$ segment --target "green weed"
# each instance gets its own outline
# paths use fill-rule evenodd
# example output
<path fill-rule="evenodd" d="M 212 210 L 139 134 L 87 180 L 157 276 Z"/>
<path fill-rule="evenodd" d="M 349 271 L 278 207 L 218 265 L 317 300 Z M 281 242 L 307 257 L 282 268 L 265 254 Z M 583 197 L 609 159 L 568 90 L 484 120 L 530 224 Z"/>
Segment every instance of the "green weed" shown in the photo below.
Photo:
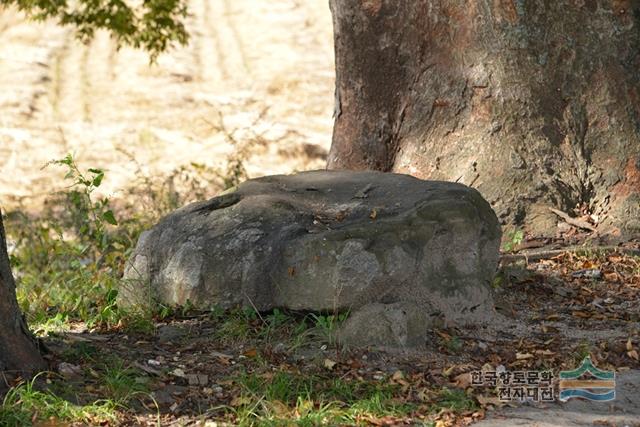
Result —
<path fill-rule="evenodd" d="M 504 252 L 512 252 L 523 242 L 524 238 L 524 232 L 521 230 L 512 230 L 506 233 L 505 232 L 505 237 L 504 242 L 502 248 Z"/>
<path fill-rule="evenodd" d="M 301 318 L 292 313 L 287 312 L 276 308 L 269 314 L 265 315 L 259 332 L 259 337 L 268 341 L 276 339 L 282 340 L 299 339 L 306 334 L 308 327 L 305 318 Z"/>
<path fill-rule="evenodd" d="M 337 333 L 342 324 L 345 322 L 349 314 L 345 312 L 346 313 L 340 313 L 323 315 L 309 314 L 315 323 L 315 330 L 326 343 L 330 345 L 335 345 L 337 340 Z"/>
<path fill-rule="evenodd" d="M 86 250 L 93 250 L 101 252 L 107 251 L 112 243 L 106 231 L 107 223 L 114 226 L 118 224 L 114 212 L 109 208 L 110 201 L 108 197 L 96 198 L 94 193 L 101 185 L 105 177 L 105 171 L 95 168 L 89 168 L 84 174 L 78 167 L 73 155 L 69 154 L 62 159 L 48 163 L 66 168 L 65 179 L 73 182 L 63 195 L 67 200 L 67 206 L 71 208 L 67 212 L 70 220 L 69 224 L 75 232 L 77 238 L 86 245 Z"/>
<path fill-rule="evenodd" d="M 228 175 L 202 164 L 193 163 L 178 168 L 166 177 L 152 177 L 143 173 L 140 165 L 139 177 L 120 193 L 125 197 L 116 201 L 98 194 L 108 176 L 103 169 L 93 168 L 81 169 L 71 154 L 61 159 L 52 161 L 46 166 L 63 167 L 68 187 L 47 200 L 44 208 L 37 216 L 19 211 L 9 212 L 6 219 L 11 261 L 17 281 L 17 300 L 30 321 L 42 334 L 65 328 L 64 322 L 78 320 L 86 322 L 89 327 L 125 327 L 146 332 L 152 330 L 152 319 L 158 317 L 163 318 L 175 314 L 172 310 L 159 306 L 143 312 L 124 311 L 117 306 L 116 299 L 126 261 L 129 257 L 142 231 L 149 228 L 166 214 L 190 202 L 205 199 L 214 195 L 230 183 L 237 184 L 246 177 L 243 164 L 249 152 L 244 149 L 228 158 Z M 252 142 L 243 143 L 238 129 L 227 131 L 221 119 L 220 131 L 237 144 L 248 147 Z M 252 135 L 253 141 L 259 139 L 259 135 Z"/>
<path fill-rule="evenodd" d="M 278 342 L 284 344 L 289 351 L 293 351 L 311 342 L 314 336 L 320 335 L 313 326 L 313 321 L 309 315 L 303 315 L 278 309 L 262 314 L 251 308 L 246 307 L 227 310 L 215 308 L 210 311 L 210 317 L 219 324 L 214 337 L 224 343 L 235 343 L 243 341 L 247 342 L 252 341 L 265 344 Z"/>
<path fill-rule="evenodd" d="M 82 342 L 67 349 L 63 355 L 67 360 L 82 362 L 86 367 L 87 377 L 92 377 L 99 386 L 98 395 L 104 398 L 82 404 L 80 396 L 87 396 L 84 388 L 78 389 L 78 384 L 53 376 L 45 382 L 41 380 L 45 373 L 40 374 L 30 381 L 21 383 L 8 391 L 0 408 L 0 426 L 27 426 L 38 421 L 46 421 L 55 425 L 65 425 L 81 423 L 83 425 L 108 425 L 117 424 L 120 415 L 119 412 L 128 410 L 133 403 L 151 400 L 148 384 L 148 377 L 142 372 L 127 365 L 123 360 L 112 356 L 105 358 L 92 345 Z"/>
<path fill-rule="evenodd" d="M 69 320 L 67 315 L 62 313 L 57 313 L 52 317 L 48 317 L 40 315 L 31 322 L 30 327 L 36 336 L 46 336 L 53 333 L 59 333 L 68 330 L 69 324 Z"/>
<path fill-rule="evenodd" d="M 337 425 L 352 424 L 369 417 L 394 416 L 403 416 L 415 409 L 414 405 L 407 403 L 399 403 L 400 388 L 390 385 L 346 380 L 338 378 L 325 378 L 318 375 L 299 374 L 280 371 L 263 375 L 243 373 L 234 380 L 240 388 L 240 395 L 235 401 L 235 407 L 232 411 L 236 422 L 241 425 L 281 425 L 285 424 L 306 425 Z"/>
<path fill-rule="evenodd" d="M 454 354 L 455 354 L 459 353 L 462 349 L 464 345 L 464 343 L 460 338 L 456 336 L 452 336 L 450 339 L 442 340 L 444 341 L 444 345 L 448 352 Z"/>
<path fill-rule="evenodd" d="M 42 213 L 36 217 L 18 211 L 10 212 L 7 218 L 7 228 L 12 245 L 10 255 L 17 281 L 17 298 L 30 323 L 42 334 L 65 328 L 64 323 L 71 320 L 84 320 L 89 328 L 122 326 L 139 331 L 148 332 L 153 330 L 153 317 L 163 317 L 163 307 L 159 306 L 147 311 L 127 311 L 117 307 L 116 300 L 125 264 L 141 232 L 167 212 L 176 208 L 185 199 L 173 198 L 172 192 L 163 187 L 152 187 L 147 194 L 151 205 L 164 199 L 166 203 L 158 203 L 152 210 L 144 210 L 142 206 L 124 205 L 120 210 L 124 219 L 117 218 L 109 198 L 96 196 L 106 177 L 105 171 L 94 167 L 82 172 L 72 155 L 48 164 L 63 167 L 70 186 L 48 201 Z M 187 174 L 182 168 L 176 175 Z M 190 183 L 196 187 L 197 178 Z M 144 197 L 135 197 L 137 203 Z"/>
<path fill-rule="evenodd" d="M 36 377 L 32 380 L 21 384 L 9 390 L 0 408 L 0 425 L 10 427 L 20 427 L 32 425 L 37 421 L 53 421 L 61 425 L 72 423 L 83 423 L 89 425 L 101 425 L 115 422 L 117 418 L 117 410 L 122 409 L 118 403 L 110 400 L 99 400 L 86 405 L 75 404 L 47 390 L 41 391 L 36 388 L 36 383 L 40 377 Z"/>
<path fill-rule="evenodd" d="M 149 391 L 147 385 L 148 379 L 142 372 L 127 365 L 121 359 L 113 359 L 103 364 L 100 374 L 100 381 L 104 388 L 104 392 L 111 400 L 124 405 L 135 397 L 142 395 L 148 395 Z"/>
<path fill-rule="evenodd" d="M 56 320 L 74 318 L 96 323 L 114 324 L 119 320 L 113 311 L 117 285 L 127 253 L 127 249 L 137 237 L 120 235 L 116 229 L 117 222 L 108 198 L 94 196 L 106 176 L 103 170 L 92 168 L 85 172 L 80 171 L 72 156 L 67 156 L 50 164 L 66 167 L 65 178 L 72 183 L 65 191 L 59 193 L 40 218 L 33 218 L 18 212 L 7 216 L 11 225 L 7 227 L 14 245 L 11 256 L 17 280 L 17 296 L 23 310 L 29 315 L 32 322 L 43 324 L 42 330 L 48 330 L 47 319 L 52 317 Z"/>
<path fill-rule="evenodd" d="M 66 361 L 72 363 L 76 363 L 88 361 L 95 359 L 99 353 L 98 349 L 93 345 L 89 343 L 83 342 L 76 343 L 70 343 L 66 345 L 64 350 L 61 355 L 61 358 Z"/>
<path fill-rule="evenodd" d="M 444 388 L 439 393 L 436 403 L 436 409 L 446 409 L 456 411 L 468 411 L 477 409 L 477 405 L 474 400 L 470 397 L 461 389 L 450 389 Z"/>

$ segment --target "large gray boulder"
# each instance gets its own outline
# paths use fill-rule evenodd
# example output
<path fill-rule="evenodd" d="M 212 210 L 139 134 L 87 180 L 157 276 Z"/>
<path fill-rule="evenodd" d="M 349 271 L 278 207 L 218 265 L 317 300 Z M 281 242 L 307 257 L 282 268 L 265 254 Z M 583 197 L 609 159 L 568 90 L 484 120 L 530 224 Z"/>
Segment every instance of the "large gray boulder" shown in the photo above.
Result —
<path fill-rule="evenodd" d="M 151 230 L 143 233 L 127 265 L 118 303 L 128 305 L 156 302 L 171 305 L 189 304 L 204 309 L 214 306 L 228 307 L 240 304 L 263 310 L 278 308 L 317 311 L 350 311 L 352 316 L 345 326 L 343 335 L 347 341 L 367 344 L 359 332 L 378 321 L 385 323 L 372 341 L 404 346 L 417 344 L 434 319 L 455 324 L 486 321 L 493 313 L 490 284 L 497 266 L 500 231 L 498 220 L 489 205 L 476 190 L 456 183 L 425 181 L 406 175 L 375 172 L 313 171 L 290 175 L 269 176 L 245 182 L 232 191 L 205 202 L 194 203 L 169 215 Z"/>

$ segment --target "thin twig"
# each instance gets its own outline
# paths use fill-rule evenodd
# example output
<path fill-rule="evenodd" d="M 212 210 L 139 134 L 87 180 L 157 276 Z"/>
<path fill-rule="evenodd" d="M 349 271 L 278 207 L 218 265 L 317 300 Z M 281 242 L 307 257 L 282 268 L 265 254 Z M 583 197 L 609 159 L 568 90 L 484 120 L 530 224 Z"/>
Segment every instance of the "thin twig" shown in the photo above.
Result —
<path fill-rule="evenodd" d="M 549 208 L 550 212 L 551 211 L 563 219 L 567 223 L 576 227 L 586 229 L 592 231 L 597 231 L 595 227 L 586 221 L 571 217 L 566 213 L 559 210 L 553 208 Z"/>
<path fill-rule="evenodd" d="M 254 310 L 258 316 L 265 326 L 268 326 L 267 322 L 265 320 L 261 315 L 257 308 L 250 297 L 245 293 L 247 292 L 243 292 L 245 297 L 247 298 Z"/>
<path fill-rule="evenodd" d="M 504 263 L 510 263 L 522 260 L 529 261 L 537 261 L 553 257 L 567 253 L 576 253 L 588 251 L 603 252 L 607 254 L 612 253 L 620 253 L 624 255 L 636 256 L 640 256 L 640 248 L 627 248 L 615 246 L 595 246 L 591 247 L 575 246 L 559 249 L 550 249 L 518 254 L 508 254 L 500 256 L 500 261 Z"/>

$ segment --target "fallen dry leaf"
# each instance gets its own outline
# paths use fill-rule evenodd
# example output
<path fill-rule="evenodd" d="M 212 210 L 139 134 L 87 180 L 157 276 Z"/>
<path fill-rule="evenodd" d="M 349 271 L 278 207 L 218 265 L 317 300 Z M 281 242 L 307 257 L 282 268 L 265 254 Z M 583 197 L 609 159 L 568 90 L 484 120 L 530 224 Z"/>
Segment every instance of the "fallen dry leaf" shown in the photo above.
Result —
<path fill-rule="evenodd" d="M 435 392 L 432 390 L 428 388 L 422 388 L 417 394 L 418 399 L 422 401 L 423 402 L 431 402 L 435 397 Z"/>
<path fill-rule="evenodd" d="M 289 407 L 284 403 L 278 400 L 274 400 L 270 402 L 270 407 L 276 415 L 280 416 L 281 417 L 286 416 L 290 411 Z"/>
<path fill-rule="evenodd" d="M 252 348 L 252 349 L 247 350 L 241 354 L 243 354 L 243 356 L 250 358 L 255 358 L 257 355 L 257 350 L 256 348 Z"/>
<path fill-rule="evenodd" d="M 445 332 L 439 330 L 435 330 L 436 334 L 438 335 L 445 340 L 449 340 L 452 338 L 451 335 Z"/>
<path fill-rule="evenodd" d="M 456 376 L 453 381 L 456 387 L 463 389 L 464 389 L 468 388 L 471 384 L 472 380 L 471 373 L 467 372 L 468 373 L 463 373 Z"/>
<path fill-rule="evenodd" d="M 475 397 L 477 398 L 476 399 L 481 406 L 482 408 L 489 406 L 489 405 L 497 407 L 502 407 L 505 403 L 500 400 L 497 396 L 489 396 L 479 395 Z"/>
<path fill-rule="evenodd" d="M 337 362 L 327 358 L 325 358 L 323 364 L 323 366 L 327 369 L 331 370 L 336 366 Z"/>
<path fill-rule="evenodd" d="M 525 360 L 530 359 L 534 357 L 534 355 L 530 353 L 516 353 L 516 360 Z"/>
<path fill-rule="evenodd" d="M 252 404 L 251 403 L 251 399 L 245 396 L 235 396 L 231 402 L 231 406 L 235 407 Z"/>
<path fill-rule="evenodd" d="M 395 381 L 401 380 L 405 378 L 404 373 L 400 370 L 396 370 L 392 376 L 392 380 Z"/>
<path fill-rule="evenodd" d="M 614 263 L 618 263 L 622 262 L 623 258 L 622 256 L 616 255 L 609 255 L 607 259 L 611 262 Z"/>
<path fill-rule="evenodd" d="M 590 318 L 591 316 L 591 314 L 583 311 L 572 311 L 572 315 L 575 317 L 584 318 Z"/>
<path fill-rule="evenodd" d="M 185 377 L 185 373 L 183 369 L 177 368 L 170 373 L 173 375 L 179 377 Z"/>

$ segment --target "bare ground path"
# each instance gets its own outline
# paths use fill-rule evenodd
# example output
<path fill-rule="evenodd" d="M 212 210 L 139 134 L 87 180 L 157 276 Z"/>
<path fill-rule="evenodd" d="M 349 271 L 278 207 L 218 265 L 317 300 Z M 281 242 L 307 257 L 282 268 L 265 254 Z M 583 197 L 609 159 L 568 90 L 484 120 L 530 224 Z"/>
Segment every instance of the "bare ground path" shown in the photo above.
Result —
<path fill-rule="evenodd" d="M 82 167 L 100 167 L 108 170 L 107 192 L 116 192 L 133 179 L 137 169 L 132 156 L 151 174 L 166 174 L 183 165 L 196 162 L 215 167 L 223 167 L 229 154 L 236 150 L 218 127 L 221 116 L 227 130 L 253 128 L 235 133 L 238 140 L 260 138 L 264 142 L 253 147 L 246 166 L 251 176 L 323 167 L 330 140 L 333 93 L 333 58 L 330 14 L 325 1 L 192 0 L 187 24 L 191 39 L 188 46 L 178 47 L 160 57 L 157 65 L 150 67 L 147 53 L 126 48 L 119 50 L 106 34 L 101 34 L 89 45 L 80 44 L 69 29 L 59 27 L 53 22 L 33 23 L 11 10 L 0 10 L 0 199 L 4 206 L 20 200 L 27 204 L 38 203 L 42 197 L 65 185 L 58 170 L 40 168 L 48 161 L 73 151 Z"/>

